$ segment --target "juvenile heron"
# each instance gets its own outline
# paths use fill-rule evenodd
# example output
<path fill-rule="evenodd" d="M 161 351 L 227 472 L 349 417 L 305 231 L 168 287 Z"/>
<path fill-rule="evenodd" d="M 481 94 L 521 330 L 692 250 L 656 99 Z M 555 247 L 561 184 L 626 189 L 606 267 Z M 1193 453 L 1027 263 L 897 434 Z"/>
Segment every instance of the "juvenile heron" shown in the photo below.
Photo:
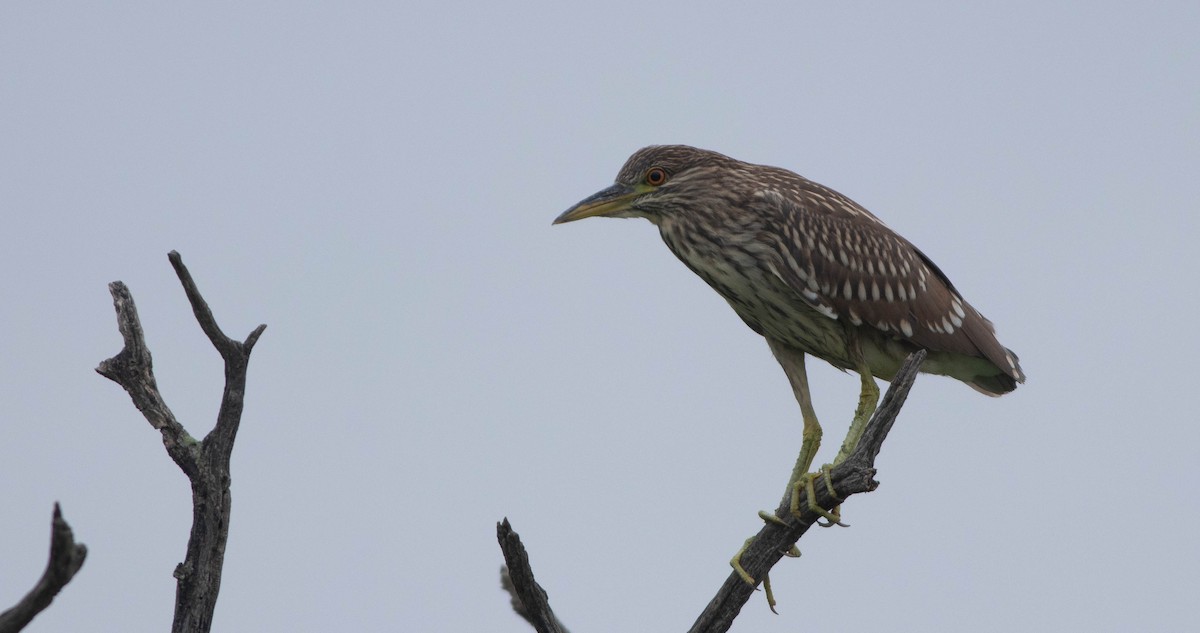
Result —
<path fill-rule="evenodd" d="M 844 370 L 854 370 L 861 378 L 861 395 L 850 429 L 833 463 L 838 464 L 851 454 L 876 406 L 880 392 L 874 378 L 891 379 L 909 353 L 921 348 L 929 351 L 921 371 L 954 377 L 986 395 L 998 396 L 1014 390 L 1025 379 L 1015 354 L 997 341 L 992 324 L 962 297 L 943 272 L 923 253 L 858 204 L 839 193 L 785 169 L 747 163 L 714 152 L 681 145 L 649 146 L 634 153 L 620 170 L 614 185 L 587 198 L 557 217 L 555 225 L 590 217 L 643 217 L 657 225 L 667 246 L 683 263 L 724 297 L 745 323 L 764 338 L 786 374 L 801 409 L 803 423 L 802 448 L 788 485 L 795 515 L 801 486 L 811 486 L 816 473 L 809 473 L 822 435 L 812 404 L 805 369 L 805 355 L 811 355 Z M 836 513 L 813 507 L 833 523 L 839 519 Z M 744 579 L 754 584 L 734 557 L 733 566 Z"/>

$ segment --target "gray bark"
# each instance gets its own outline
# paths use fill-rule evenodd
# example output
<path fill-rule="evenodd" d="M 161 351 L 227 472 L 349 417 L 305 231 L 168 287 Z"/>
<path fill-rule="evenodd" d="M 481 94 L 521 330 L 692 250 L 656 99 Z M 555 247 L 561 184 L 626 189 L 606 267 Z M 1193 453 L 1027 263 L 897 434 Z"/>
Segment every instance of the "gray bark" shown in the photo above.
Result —
<path fill-rule="evenodd" d="M 146 343 L 133 299 L 127 287 L 119 280 L 109 285 L 117 315 L 118 326 L 124 340 L 124 348 L 115 356 L 102 362 L 95 371 L 122 386 L 150 424 L 161 433 L 165 450 L 190 480 L 193 500 L 193 522 L 185 559 L 173 571 L 178 584 L 172 633 L 206 633 L 210 630 L 219 590 L 231 510 L 230 479 L 230 457 L 242 415 L 248 362 L 251 351 L 266 326 L 258 325 L 243 342 L 229 338 L 221 330 L 178 253 L 173 250 L 168 257 L 182 285 L 200 326 L 224 360 L 226 384 L 216 424 L 204 440 L 195 440 L 175 417 L 161 396 L 154 377 L 151 355 Z"/>
<path fill-rule="evenodd" d="M 0 633 L 15 633 L 23 629 L 36 615 L 49 606 L 54 598 L 80 569 L 86 557 L 87 547 L 75 542 L 72 529 L 62 517 L 59 505 L 55 503 L 52 520 L 50 553 L 46 570 L 34 587 L 17 605 L 0 614 Z"/>

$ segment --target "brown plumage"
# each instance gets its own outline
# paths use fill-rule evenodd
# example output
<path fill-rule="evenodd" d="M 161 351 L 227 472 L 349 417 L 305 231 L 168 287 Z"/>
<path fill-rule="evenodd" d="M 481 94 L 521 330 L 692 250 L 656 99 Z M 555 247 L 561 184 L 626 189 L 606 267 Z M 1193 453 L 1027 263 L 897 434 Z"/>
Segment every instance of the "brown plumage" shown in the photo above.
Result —
<path fill-rule="evenodd" d="M 840 526 L 840 513 L 815 506 L 810 469 L 823 435 L 813 405 L 803 358 L 808 354 L 859 374 L 863 386 L 850 428 L 833 463 L 838 464 L 852 454 L 881 394 L 874 378 L 892 379 L 905 357 L 916 349 L 930 350 L 921 370 L 951 376 L 993 397 L 1011 391 L 1026 378 L 1013 353 L 998 342 L 992 323 L 970 305 L 926 255 L 848 197 L 785 169 L 747 163 L 717 153 L 683 145 L 648 146 L 628 158 L 615 183 L 558 216 L 556 224 L 589 217 L 643 217 L 656 224 L 670 251 L 721 295 L 753 330 L 762 335 L 786 374 L 804 419 L 804 440 L 787 486 L 792 513 L 800 516 L 800 490 L 807 489 L 810 508 Z M 756 584 L 740 563 L 744 546 L 729 562 L 748 584 Z"/>
<path fill-rule="evenodd" d="M 821 358 L 842 369 L 855 369 L 854 338 L 872 375 L 889 380 L 909 352 L 921 347 L 931 352 L 922 370 L 951 376 L 993 396 L 1011 391 L 1025 379 L 1014 354 L 998 342 L 992 324 L 962 297 L 943 272 L 921 251 L 851 199 L 785 169 L 747 163 L 710 151 L 679 145 L 647 147 L 630 156 L 613 185 L 560 216 L 556 223 L 592 216 L 643 217 L 657 225 L 667 246 L 692 270 L 719 292 L 750 327 L 773 343 Z"/>
<path fill-rule="evenodd" d="M 840 514 L 814 506 L 812 488 L 816 474 L 809 473 L 822 436 L 808 387 L 804 356 L 811 355 L 859 374 L 862 386 L 858 409 L 833 464 L 840 463 L 852 453 L 878 401 L 879 391 L 873 377 L 892 379 L 907 355 L 920 347 L 930 352 L 921 370 L 951 376 L 990 396 L 1010 392 L 1025 378 L 1013 353 L 998 342 L 991 323 L 962 297 L 943 272 L 918 249 L 848 197 L 787 170 L 742 162 L 711 151 L 676 145 L 647 147 L 631 155 L 612 186 L 586 199 L 556 218 L 555 224 L 596 216 L 646 218 L 658 226 L 664 241 L 680 260 L 725 298 L 747 325 L 764 337 L 786 374 L 804 418 L 803 443 L 787 487 L 792 514 L 801 515 L 799 490 L 808 489 L 809 508 L 840 525 Z M 757 584 L 739 563 L 744 546 L 730 563 L 745 582 Z"/>

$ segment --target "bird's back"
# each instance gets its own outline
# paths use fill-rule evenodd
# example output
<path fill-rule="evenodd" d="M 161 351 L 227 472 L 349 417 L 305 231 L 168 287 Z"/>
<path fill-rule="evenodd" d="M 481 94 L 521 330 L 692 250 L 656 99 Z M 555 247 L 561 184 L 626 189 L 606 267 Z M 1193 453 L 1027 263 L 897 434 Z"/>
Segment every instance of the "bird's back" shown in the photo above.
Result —
<path fill-rule="evenodd" d="M 848 197 L 787 170 L 745 163 L 713 153 L 704 153 L 709 167 L 690 176 L 714 180 L 706 190 L 721 192 L 721 204 L 709 204 L 681 195 L 673 201 L 679 208 L 656 219 L 665 242 L 680 259 L 729 301 L 742 319 L 758 333 L 847 369 L 851 364 L 844 327 L 854 329 L 874 375 L 890 379 L 905 356 L 918 347 L 930 350 L 926 371 L 952 376 L 994 396 L 1011 391 L 1025 379 L 1014 354 L 998 342 L 992 324 L 965 300 L 942 271 L 916 247 Z"/>

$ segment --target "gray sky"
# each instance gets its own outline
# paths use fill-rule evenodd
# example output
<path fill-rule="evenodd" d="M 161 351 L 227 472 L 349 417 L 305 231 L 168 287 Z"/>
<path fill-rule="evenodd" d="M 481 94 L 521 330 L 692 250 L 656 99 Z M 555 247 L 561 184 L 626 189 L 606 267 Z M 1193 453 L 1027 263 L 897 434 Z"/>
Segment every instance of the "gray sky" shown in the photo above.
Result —
<path fill-rule="evenodd" d="M 92 370 L 121 347 L 106 283 L 120 278 L 133 289 L 166 400 L 194 435 L 212 427 L 222 387 L 221 362 L 195 323 L 165 255 L 179 249 L 228 334 L 242 338 L 261 321 L 269 325 L 252 358 L 246 411 L 234 456 L 234 515 L 215 630 L 526 631 L 499 589 L 495 521 L 511 518 L 558 613 L 576 631 L 685 630 L 729 572 L 726 562 L 780 495 L 800 443 L 800 412 L 766 344 L 667 251 L 648 222 L 597 220 L 551 228 L 555 215 L 611 181 L 628 154 L 648 143 L 687 143 L 794 170 L 853 197 L 930 254 L 1019 354 L 1030 381 L 1008 397 L 990 400 L 947 378 L 922 377 L 879 459 L 881 488 L 846 505 L 847 529 L 816 531 L 772 575 L 781 616 L 755 597 L 734 630 L 1195 631 L 1200 511 L 1194 383 L 1200 136 L 1200 4 L 1115 2 L 950 4 L 713 3 L 474 6 L 367 3 L 122 3 L 5 3 L 0 6 L 0 294 L 0 535 L 0 609 L 18 600 L 43 570 L 54 500 L 91 551 L 82 572 L 28 631 L 165 631 L 191 519 L 187 482 L 123 391 Z M 831 457 L 855 406 L 857 379 L 817 363 L 809 372 Z"/>

